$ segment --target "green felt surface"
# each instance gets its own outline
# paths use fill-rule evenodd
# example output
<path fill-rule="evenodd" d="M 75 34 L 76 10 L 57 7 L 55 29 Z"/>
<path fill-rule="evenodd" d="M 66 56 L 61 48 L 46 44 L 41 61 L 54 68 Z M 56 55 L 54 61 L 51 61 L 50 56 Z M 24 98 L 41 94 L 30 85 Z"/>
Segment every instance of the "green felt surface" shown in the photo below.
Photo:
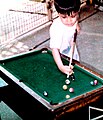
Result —
<path fill-rule="evenodd" d="M 25 55 L 6 60 L 2 63 L 2 66 L 10 72 L 19 79 L 26 85 L 30 87 L 30 88 L 41 96 L 49 101 L 49 102 L 52 101 L 52 103 L 57 103 L 65 101 L 67 98 L 64 97 L 68 94 L 70 97 L 69 99 L 76 97 L 85 93 L 101 87 L 102 85 L 102 80 L 96 76 L 95 76 L 76 65 L 74 67 L 74 72 L 75 80 L 71 82 L 68 86 L 68 88 L 66 91 L 62 88 L 65 83 L 66 78 L 67 76 L 59 71 L 53 59 L 51 52 L 49 51 L 46 53 L 42 53 L 41 51 L 38 51 Z M 98 84 L 99 85 L 93 86 L 89 83 L 94 80 L 96 79 L 98 80 Z M 70 86 L 74 88 L 74 93 L 70 93 L 69 90 Z M 48 94 L 49 95 L 45 97 L 43 94 L 44 91 L 47 91 Z M 68 61 L 64 60 L 64 64 L 68 64 Z"/>

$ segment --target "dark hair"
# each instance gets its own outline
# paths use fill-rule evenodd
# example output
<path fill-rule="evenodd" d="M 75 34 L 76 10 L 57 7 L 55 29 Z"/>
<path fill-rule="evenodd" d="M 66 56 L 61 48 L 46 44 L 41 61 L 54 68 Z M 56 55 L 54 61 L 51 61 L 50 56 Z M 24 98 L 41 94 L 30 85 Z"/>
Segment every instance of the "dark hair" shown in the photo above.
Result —
<path fill-rule="evenodd" d="M 73 12 L 78 12 L 80 8 L 80 0 L 54 0 L 54 5 L 57 12 L 63 14 L 68 14 L 69 15 Z"/>

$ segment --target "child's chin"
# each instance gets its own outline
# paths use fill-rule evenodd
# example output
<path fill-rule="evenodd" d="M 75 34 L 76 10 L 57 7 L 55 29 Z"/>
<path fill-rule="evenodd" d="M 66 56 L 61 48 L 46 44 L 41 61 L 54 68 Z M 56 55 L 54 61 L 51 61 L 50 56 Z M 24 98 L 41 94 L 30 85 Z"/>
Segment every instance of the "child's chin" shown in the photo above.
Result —
<path fill-rule="evenodd" d="M 71 27 L 75 24 L 66 24 L 66 26 Z"/>

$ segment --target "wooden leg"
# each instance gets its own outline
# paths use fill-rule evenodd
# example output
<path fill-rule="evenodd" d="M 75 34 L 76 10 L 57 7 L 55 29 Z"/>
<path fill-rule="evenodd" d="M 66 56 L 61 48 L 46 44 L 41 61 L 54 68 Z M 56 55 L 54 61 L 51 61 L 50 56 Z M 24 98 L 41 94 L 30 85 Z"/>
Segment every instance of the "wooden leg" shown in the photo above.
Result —
<path fill-rule="evenodd" d="M 90 0 L 90 4 L 94 3 L 93 2 L 93 0 Z"/>

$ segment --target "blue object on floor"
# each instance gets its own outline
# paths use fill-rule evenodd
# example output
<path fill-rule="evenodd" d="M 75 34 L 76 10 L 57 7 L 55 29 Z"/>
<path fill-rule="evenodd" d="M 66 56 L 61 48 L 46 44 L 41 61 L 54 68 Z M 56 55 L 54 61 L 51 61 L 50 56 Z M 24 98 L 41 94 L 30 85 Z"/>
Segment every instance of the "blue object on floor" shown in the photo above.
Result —
<path fill-rule="evenodd" d="M 0 76 L 0 87 L 3 87 L 8 85 Z"/>
<path fill-rule="evenodd" d="M 22 120 L 21 117 L 20 117 L 8 106 L 2 101 L 0 103 L 0 120 Z"/>

